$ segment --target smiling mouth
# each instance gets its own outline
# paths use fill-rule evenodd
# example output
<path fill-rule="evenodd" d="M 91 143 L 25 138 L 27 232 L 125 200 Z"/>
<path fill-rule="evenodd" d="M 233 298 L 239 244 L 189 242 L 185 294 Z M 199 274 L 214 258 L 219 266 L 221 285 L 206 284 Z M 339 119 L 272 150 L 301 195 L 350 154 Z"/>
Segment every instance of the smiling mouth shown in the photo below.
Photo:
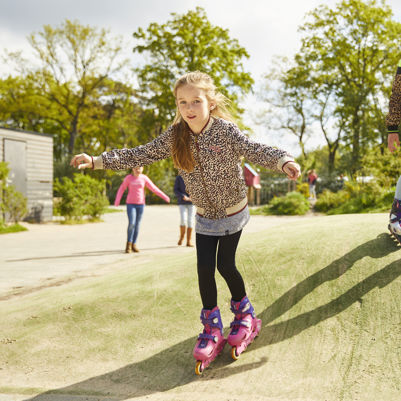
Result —
<path fill-rule="evenodd" d="M 189 116 L 187 118 L 189 119 L 193 119 L 197 117 L 195 116 Z"/>

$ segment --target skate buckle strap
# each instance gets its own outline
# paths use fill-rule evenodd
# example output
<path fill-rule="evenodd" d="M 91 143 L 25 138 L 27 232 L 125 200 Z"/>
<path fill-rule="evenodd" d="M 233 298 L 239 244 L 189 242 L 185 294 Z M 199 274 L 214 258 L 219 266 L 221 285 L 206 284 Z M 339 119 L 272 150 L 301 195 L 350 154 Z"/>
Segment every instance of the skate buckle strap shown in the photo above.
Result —
<path fill-rule="evenodd" d="M 234 303 L 231 304 L 231 311 L 234 313 L 246 313 L 250 308 L 251 310 L 251 305 L 249 301 L 247 299 L 246 302 L 242 302 L 238 305 L 237 305 Z"/>
<path fill-rule="evenodd" d="M 249 328 L 251 327 L 251 322 L 242 320 L 234 320 L 232 323 L 231 321 L 230 328 L 234 326 L 243 326 Z"/>
<path fill-rule="evenodd" d="M 390 222 L 393 223 L 398 222 L 396 221 L 401 221 L 401 211 L 392 211 L 390 217 Z M 392 217 L 393 216 L 395 217 Z"/>
<path fill-rule="evenodd" d="M 220 327 L 219 324 L 219 319 L 217 317 L 211 318 L 205 318 L 202 316 L 201 315 L 201 320 L 203 325 L 208 325 L 212 327 Z"/>
<path fill-rule="evenodd" d="M 235 315 L 238 320 L 240 320 L 240 318 L 245 316 L 249 314 L 253 317 L 255 317 L 254 309 L 247 296 L 245 296 L 240 302 L 236 302 L 232 301 L 231 304 L 231 310 Z"/>
<path fill-rule="evenodd" d="M 208 325 L 210 327 L 216 327 L 220 329 L 221 331 L 222 327 L 222 324 L 220 314 L 220 312 L 218 308 L 217 308 L 207 315 L 206 310 L 203 309 L 200 316 L 201 321 L 204 326 Z"/>
<path fill-rule="evenodd" d="M 215 336 L 205 333 L 201 333 L 200 335 L 199 333 L 198 340 L 210 340 L 215 342 L 216 344 L 218 340 L 218 338 L 219 337 Z"/>
<path fill-rule="evenodd" d="M 393 223 L 394 223 L 401 220 L 401 205 L 399 200 L 398 199 L 394 199 L 394 200 L 390 214 L 390 222 Z M 395 217 L 392 217 L 393 216 Z"/>

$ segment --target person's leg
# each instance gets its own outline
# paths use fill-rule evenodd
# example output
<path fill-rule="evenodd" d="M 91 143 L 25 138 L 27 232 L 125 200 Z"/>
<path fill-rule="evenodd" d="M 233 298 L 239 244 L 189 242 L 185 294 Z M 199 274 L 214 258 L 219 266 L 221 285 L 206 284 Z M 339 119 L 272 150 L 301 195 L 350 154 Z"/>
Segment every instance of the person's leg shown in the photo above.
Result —
<path fill-rule="evenodd" d="M 225 280 L 228 286 L 234 301 L 240 301 L 246 296 L 245 285 L 242 277 L 239 271 L 236 269 L 235 256 L 242 230 L 231 235 L 220 237 L 217 254 L 217 268 L 219 272 Z"/>
<path fill-rule="evenodd" d="M 191 240 L 193 228 L 192 229 L 193 225 L 192 221 L 193 217 L 193 205 L 186 204 L 187 221 L 187 242 L 186 246 L 193 247 L 192 241 Z"/>
<path fill-rule="evenodd" d="M 185 204 L 187 211 L 187 218 L 186 222 L 187 226 L 187 246 L 188 246 L 192 247 L 193 245 L 191 239 L 193 229 L 194 211 L 194 205 L 192 204 L 187 204 L 186 206 Z"/>
<path fill-rule="evenodd" d="M 398 236 L 400 236 L 401 234 L 401 180 L 401 176 L 400 176 L 397 183 L 396 188 L 395 195 L 390 214 L 390 221 L 391 231 Z"/>
<path fill-rule="evenodd" d="M 195 207 L 193 204 L 186 205 L 187 207 L 188 212 L 187 219 L 187 226 L 191 228 L 193 228 L 194 223 Z"/>
<path fill-rule="evenodd" d="M 132 204 L 126 204 L 127 215 L 128 219 L 127 236 L 127 240 L 125 252 L 127 253 L 131 253 L 132 251 L 132 242 L 134 230 L 135 221 L 136 213 L 135 209 L 134 209 Z"/>
<path fill-rule="evenodd" d="M 203 307 L 201 311 L 201 320 L 204 327 L 203 331 L 198 337 L 195 347 L 193 351 L 193 355 L 197 361 L 195 372 L 199 375 L 204 368 L 208 366 L 222 351 L 226 342 L 223 333 L 223 324 L 221 318 L 220 311 L 217 305 L 217 289 L 215 279 L 216 252 L 218 243 L 220 237 L 203 235 L 196 233 L 196 242 L 198 266 L 198 274 L 199 286 Z"/>
<path fill-rule="evenodd" d="M 182 245 L 183 240 L 184 240 L 186 229 L 186 205 L 182 204 L 179 204 L 180 220 L 180 234 L 179 238 L 178 245 Z"/>
<path fill-rule="evenodd" d="M 140 224 L 142 217 L 144 209 L 144 205 L 143 204 L 141 205 L 133 205 L 136 211 L 136 216 L 134 230 L 132 242 L 132 247 L 135 253 L 139 251 L 136 246 L 136 242 L 138 237 Z"/>
<path fill-rule="evenodd" d="M 401 203 L 401 176 L 400 176 L 397 182 L 395 194 L 395 199 L 399 200 Z"/>
<path fill-rule="evenodd" d="M 217 288 L 215 279 L 216 251 L 219 237 L 205 235 L 197 233 L 196 238 L 197 263 L 198 279 L 200 293 L 203 306 L 204 309 L 211 310 L 217 306 Z"/>

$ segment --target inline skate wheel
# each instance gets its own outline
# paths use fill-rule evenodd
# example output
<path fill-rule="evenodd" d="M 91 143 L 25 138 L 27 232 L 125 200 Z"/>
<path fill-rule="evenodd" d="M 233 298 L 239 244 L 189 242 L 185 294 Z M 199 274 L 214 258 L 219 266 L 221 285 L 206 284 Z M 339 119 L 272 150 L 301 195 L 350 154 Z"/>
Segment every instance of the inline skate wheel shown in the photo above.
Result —
<path fill-rule="evenodd" d="M 231 351 L 231 355 L 233 360 L 238 360 L 240 356 L 237 352 L 237 350 L 236 346 L 233 346 Z"/>
<path fill-rule="evenodd" d="M 203 361 L 198 361 L 196 362 L 195 371 L 196 375 L 201 375 L 204 369 L 202 362 Z"/>

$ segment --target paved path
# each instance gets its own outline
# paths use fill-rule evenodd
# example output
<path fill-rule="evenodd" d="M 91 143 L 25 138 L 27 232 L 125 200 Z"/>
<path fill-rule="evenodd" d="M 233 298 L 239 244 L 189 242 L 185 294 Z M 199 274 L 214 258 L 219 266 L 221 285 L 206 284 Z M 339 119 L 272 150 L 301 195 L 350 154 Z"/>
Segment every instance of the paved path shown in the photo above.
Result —
<path fill-rule="evenodd" d="M 101 274 L 121 265 L 129 265 L 133 263 L 144 263 L 156 254 L 178 252 L 195 252 L 194 248 L 182 247 L 177 246 L 179 219 L 179 214 L 177 206 L 171 205 L 148 205 L 145 209 L 138 241 L 138 245 L 141 251 L 139 254 L 124 254 L 126 238 L 127 217 L 125 211 L 125 206 L 118 207 L 120 213 L 109 213 L 103 216 L 104 222 L 73 225 L 62 225 L 58 223 L 38 224 L 24 224 L 29 231 L 0 235 L 0 300 L 43 287 L 57 285 L 70 280 L 88 275 Z M 250 223 L 244 228 L 244 233 L 261 231 L 275 225 L 282 224 L 285 217 L 252 216 Z M 306 217 L 291 217 L 297 219 Z"/>

